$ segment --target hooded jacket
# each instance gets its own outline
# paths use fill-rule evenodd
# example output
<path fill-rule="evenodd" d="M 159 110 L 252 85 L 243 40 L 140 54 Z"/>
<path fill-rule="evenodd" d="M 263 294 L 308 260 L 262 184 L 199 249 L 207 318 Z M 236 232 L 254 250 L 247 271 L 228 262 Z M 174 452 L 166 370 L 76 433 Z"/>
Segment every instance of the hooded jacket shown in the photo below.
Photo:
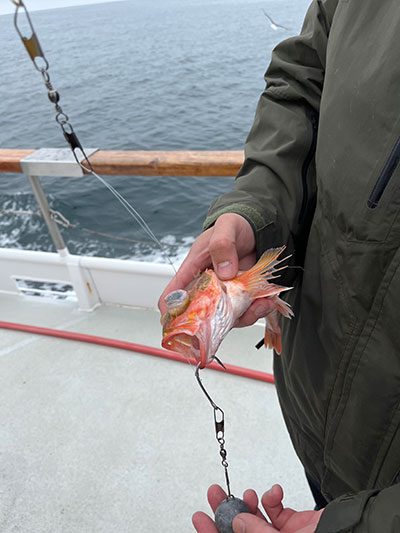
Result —
<path fill-rule="evenodd" d="M 274 51 L 266 76 L 267 86 L 259 101 L 254 122 L 246 143 L 244 163 L 236 179 L 234 191 L 220 197 L 211 207 L 205 222 L 207 228 L 224 212 L 238 213 L 249 221 L 255 233 L 257 252 L 286 243 L 293 256 L 292 264 L 304 268 L 291 270 L 285 281 L 295 287 L 287 296 L 296 318 L 282 323 L 283 349 L 280 357 L 275 356 L 274 370 L 281 407 L 295 449 L 309 475 L 318 483 L 329 503 L 322 515 L 317 532 L 400 532 L 400 126 L 400 5 L 398 0 L 314 0 L 309 9 L 300 35 L 282 42 Z"/>

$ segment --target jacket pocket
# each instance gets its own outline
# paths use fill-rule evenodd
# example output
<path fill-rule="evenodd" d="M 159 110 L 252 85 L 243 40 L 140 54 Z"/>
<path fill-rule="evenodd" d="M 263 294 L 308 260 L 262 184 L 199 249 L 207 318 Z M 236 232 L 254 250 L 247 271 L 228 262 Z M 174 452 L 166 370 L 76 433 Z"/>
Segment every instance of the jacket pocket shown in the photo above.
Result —
<path fill-rule="evenodd" d="M 370 209 L 374 209 L 377 207 L 380 200 L 387 186 L 400 162 L 400 137 L 399 137 L 381 173 L 378 178 L 372 191 L 369 197 L 367 204 Z"/>
<path fill-rule="evenodd" d="M 346 204 L 348 212 L 348 225 L 347 240 L 351 242 L 372 242 L 379 243 L 398 242 L 400 237 L 400 139 L 398 135 L 398 125 L 395 129 L 397 134 L 386 140 L 381 149 L 376 148 L 376 152 L 381 154 L 376 163 L 368 172 L 370 178 L 363 183 L 362 178 L 359 182 L 359 195 L 354 196 L 353 211 L 349 211 L 351 205 Z M 357 203 L 357 197 L 361 200 Z"/>
<path fill-rule="evenodd" d="M 309 150 L 303 163 L 301 171 L 302 187 L 303 191 L 303 195 L 302 202 L 298 219 L 299 226 L 303 223 L 306 217 L 310 200 L 314 205 L 313 199 L 310 197 L 315 195 L 315 190 L 310 194 L 308 181 L 308 177 L 310 166 L 314 158 L 316 150 L 318 127 L 318 116 L 312 111 L 309 118 L 311 123 L 312 129 L 312 138 Z"/>

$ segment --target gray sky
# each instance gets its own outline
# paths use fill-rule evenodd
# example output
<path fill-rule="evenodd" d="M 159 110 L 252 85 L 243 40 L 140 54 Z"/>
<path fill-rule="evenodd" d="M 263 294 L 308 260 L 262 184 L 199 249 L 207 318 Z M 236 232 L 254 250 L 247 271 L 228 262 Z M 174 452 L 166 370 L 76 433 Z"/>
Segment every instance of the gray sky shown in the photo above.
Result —
<path fill-rule="evenodd" d="M 46 9 L 64 7 L 80 5 L 102 3 L 110 1 L 119 1 L 117 0 L 24 0 L 25 5 L 29 11 L 33 11 L 42 9 Z M 13 3 L 9 0 L 0 0 L 0 15 L 14 13 L 15 7 Z"/>

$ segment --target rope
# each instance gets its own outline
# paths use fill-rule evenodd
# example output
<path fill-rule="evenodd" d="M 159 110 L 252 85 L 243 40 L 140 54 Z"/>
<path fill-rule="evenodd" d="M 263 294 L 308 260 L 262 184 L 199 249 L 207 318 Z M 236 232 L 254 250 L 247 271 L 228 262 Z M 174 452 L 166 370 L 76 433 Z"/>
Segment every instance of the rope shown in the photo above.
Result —
<path fill-rule="evenodd" d="M 119 236 L 117 236 L 83 227 L 84 228 L 78 226 L 80 225 L 71 223 L 61 212 L 50 209 L 50 217 L 59 225 L 68 228 L 76 229 L 80 231 L 115 240 L 124 241 L 136 244 L 141 244 L 155 246 L 159 247 L 155 242 L 135 239 Z M 22 210 L 0 209 L 0 214 L 26 215 L 42 217 L 41 211 Z M 163 243 L 163 246 L 174 248 L 177 248 L 181 246 L 180 244 L 171 244 Z"/>

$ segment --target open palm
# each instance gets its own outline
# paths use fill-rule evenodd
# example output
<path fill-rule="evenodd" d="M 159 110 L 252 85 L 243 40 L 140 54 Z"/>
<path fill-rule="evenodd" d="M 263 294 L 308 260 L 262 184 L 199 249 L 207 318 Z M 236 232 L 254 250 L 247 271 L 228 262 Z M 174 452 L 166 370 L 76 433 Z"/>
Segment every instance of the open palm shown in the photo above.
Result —
<path fill-rule="evenodd" d="M 270 533 L 274 532 L 289 533 L 314 533 L 320 518 L 322 511 L 309 511 L 297 512 L 289 508 L 284 508 L 282 504 L 283 494 L 282 488 L 278 485 L 274 485 L 269 491 L 264 494 L 261 500 L 262 505 L 269 519 L 269 522 L 258 508 L 258 497 L 254 490 L 247 490 L 244 494 L 243 499 L 248 504 L 252 514 L 245 513 L 236 518 L 233 523 L 235 533 Z M 193 525 L 198 533 L 218 533 L 214 521 L 204 513 L 198 512 L 193 515 Z M 222 488 L 217 485 L 212 485 L 208 491 L 208 500 L 214 513 L 219 504 L 227 496 Z"/>

